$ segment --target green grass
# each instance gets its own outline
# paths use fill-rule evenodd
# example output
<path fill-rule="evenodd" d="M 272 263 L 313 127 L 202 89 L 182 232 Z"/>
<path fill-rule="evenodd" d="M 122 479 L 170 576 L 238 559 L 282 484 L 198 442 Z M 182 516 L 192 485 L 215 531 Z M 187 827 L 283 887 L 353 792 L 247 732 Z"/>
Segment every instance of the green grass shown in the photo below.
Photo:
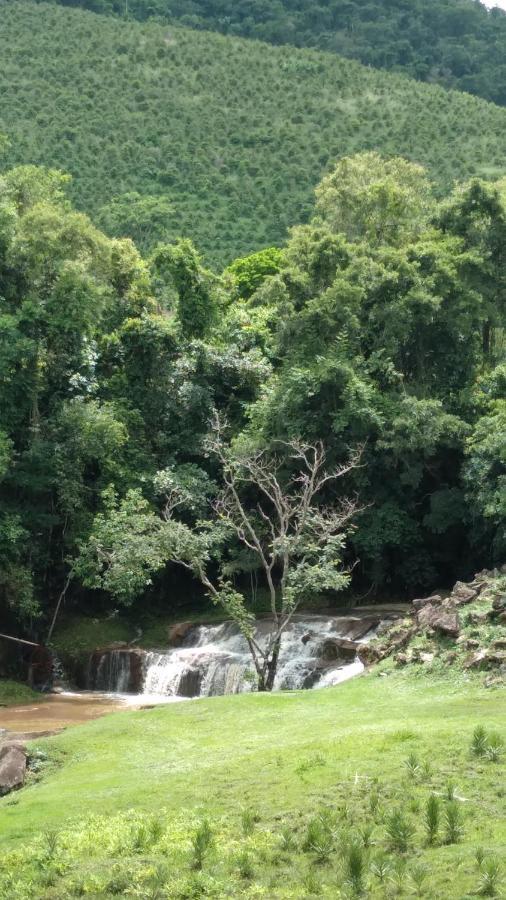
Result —
<path fill-rule="evenodd" d="M 280 47 L 167 25 L 130 23 L 80 10 L 16 0 L 0 0 L 0 129 L 11 138 L 5 165 L 33 163 L 60 167 L 73 175 L 72 199 L 112 233 L 132 233 L 143 247 L 162 237 L 189 236 L 217 263 L 284 239 L 288 227 L 309 217 L 313 203 L 313 188 L 336 158 L 367 149 L 402 155 L 425 164 L 441 190 L 476 173 L 497 176 L 504 172 L 506 153 L 506 111 L 473 97 L 414 82 L 401 76 L 375 71 L 331 54 Z M 110 200 L 133 192 L 170 202 L 170 210 L 130 198 L 111 209 Z"/>
<path fill-rule="evenodd" d="M 41 695 L 33 690 L 27 685 L 14 681 L 3 678 L 0 682 L 0 706 L 8 706 L 23 703 L 28 703 L 34 699 L 41 700 Z"/>
<path fill-rule="evenodd" d="M 426 897 L 462 898 L 472 896 L 481 876 L 475 860 L 475 848 L 482 847 L 487 859 L 504 852 L 506 844 L 504 757 L 495 762 L 471 754 L 470 747 L 475 725 L 506 736 L 504 691 L 484 689 L 480 681 L 459 676 L 440 680 L 395 673 L 383 678 L 372 673 L 335 689 L 270 695 L 242 695 L 204 700 L 137 712 L 120 712 L 36 744 L 43 755 L 42 777 L 0 804 L 0 832 L 4 855 L 0 871 L 11 875 L 27 880 L 37 858 L 36 879 L 50 869 L 55 880 L 38 897 L 108 896 L 112 868 L 120 881 L 126 874 L 134 896 L 151 897 L 147 886 L 159 866 L 168 865 L 170 888 L 159 897 L 310 897 L 316 881 L 325 897 L 353 896 L 344 890 L 347 845 L 372 828 L 372 847 L 365 849 L 367 876 L 373 885 L 370 863 L 379 852 L 388 854 L 391 880 L 400 879 L 395 866 L 416 874 L 420 862 L 428 868 Z M 443 826 L 435 844 L 428 847 L 423 826 L 423 810 L 431 792 L 439 796 L 444 814 L 449 781 L 453 781 L 464 832 L 458 843 L 446 845 Z M 387 833 L 390 814 L 400 807 L 414 830 L 412 845 L 406 854 L 391 849 Z M 192 835 L 203 817 L 210 822 L 215 842 L 201 873 L 193 869 Z M 328 860 L 318 863 L 316 851 L 304 847 L 312 817 L 321 816 L 332 834 Z M 46 846 L 48 829 L 59 829 L 62 849 L 49 866 Z M 370 896 L 388 896 L 375 881 Z"/>

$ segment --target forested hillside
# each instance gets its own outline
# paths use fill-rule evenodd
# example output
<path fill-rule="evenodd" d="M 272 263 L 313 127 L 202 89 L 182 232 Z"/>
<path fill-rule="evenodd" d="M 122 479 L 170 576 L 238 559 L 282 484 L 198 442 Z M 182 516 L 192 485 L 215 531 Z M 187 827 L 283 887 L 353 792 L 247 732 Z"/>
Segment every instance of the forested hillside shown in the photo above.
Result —
<path fill-rule="evenodd" d="M 0 600 L 3 619 L 44 629 L 61 593 L 100 610 L 158 597 L 168 610 L 178 603 L 172 561 L 183 561 L 197 579 L 220 562 L 227 603 L 237 597 L 230 583 L 249 585 L 259 566 L 226 528 L 226 508 L 209 504 L 231 459 L 245 500 L 258 518 L 254 488 L 244 492 L 243 453 L 281 454 L 277 476 L 286 480 L 293 465 L 289 441 L 324 442 L 328 467 L 346 465 L 351 449 L 361 451 L 359 463 L 336 486 L 324 478 L 317 492 L 323 505 L 303 539 L 300 587 L 309 593 L 346 584 L 339 564 L 351 565 L 361 589 L 405 592 L 449 582 L 503 559 L 506 546 L 505 270 L 506 214 L 504 188 L 473 180 L 439 203 L 423 169 L 401 159 L 385 161 L 371 153 L 342 160 L 317 188 L 315 219 L 293 230 L 285 249 L 263 251 L 236 262 L 219 276 L 206 271 L 189 240 L 161 246 L 144 262 L 130 241 L 109 240 L 67 202 L 63 176 L 25 166 L 4 174 L 0 186 L 0 472 L 2 495 L 0 518 Z M 360 508 L 344 543 L 343 527 L 324 544 L 323 557 L 313 566 L 321 526 L 347 518 L 347 499 L 357 496 Z M 227 448 L 217 456 L 206 440 L 215 411 L 226 418 Z M 273 553 L 281 554 L 284 544 L 275 541 Z"/>
<path fill-rule="evenodd" d="M 500 176 L 506 156 L 506 112 L 478 99 L 377 72 L 329 54 L 269 45 L 152 23 L 127 23 L 74 8 L 4 0 L 0 6 L 0 130 L 11 139 L 4 165 L 31 163 L 55 166 L 73 175 L 70 198 L 111 235 L 128 234 L 145 250 L 159 240 L 189 235 L 210 260 L 221 264 L 247 252 L 283 240 L 290 224 L 310 218 L 314 188 L 324 171 L 341 155 L 373 148 L 388 154 L 400 154 L 427 166 L 440 191 L 471 175 Z"/>
<path fill-rule="evenodd" d="M 269 2 L 262 0 L 130 0 L 57 0 L 65 5 L 124 15 L 143 20 L 153 16 L 170 21 L 179 20 L 190 27 L 216 30 L 226 34 L 255 38 L 275 44 L 290 44 L 300 47 L 313 47 L 357 59 L 370 66 L 403 72 L 415 78 L 470 92 L 500 104 L 506 105 L 506 14 L 498 8 L 489 11 L 481 3 L 469 0 L 370 0 L 366 3 L 356 0 L 284 0 Z"/>

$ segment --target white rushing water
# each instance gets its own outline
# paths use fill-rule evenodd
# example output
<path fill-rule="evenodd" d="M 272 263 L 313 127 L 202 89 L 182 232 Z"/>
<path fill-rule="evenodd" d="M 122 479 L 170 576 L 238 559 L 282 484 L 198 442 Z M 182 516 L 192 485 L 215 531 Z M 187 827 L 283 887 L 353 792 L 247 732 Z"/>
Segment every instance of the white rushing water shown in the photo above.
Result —
<path fill-rule="evenodd" d="M 247 643 L 234 624 L 228 622 L 215 625 L 197 625 L 190 627 L 181 645 L 177 648 L 149 652 L 125 648 L 99 651 L 91 657 L 87 686 L 91 689 L 146 697 L 185 698 L 239 693 L 257 689 L 255 674 Z M 372 638 L 381 622 L 390 617 L 369 611 L 350 610 L 349 614 L 338 616 L 297 615 L 283 634 L 274 690 L 292 690 L 335 685 L 360 673 L 364 669 L 355 652 L 358 643 L 366 642 Z M 260 645 L 266 640 L 270 627 L 269 620 L 258 622 L 256 639 Z M 339 646 L 339 639 L 345 639 L 345 647 Z"/>

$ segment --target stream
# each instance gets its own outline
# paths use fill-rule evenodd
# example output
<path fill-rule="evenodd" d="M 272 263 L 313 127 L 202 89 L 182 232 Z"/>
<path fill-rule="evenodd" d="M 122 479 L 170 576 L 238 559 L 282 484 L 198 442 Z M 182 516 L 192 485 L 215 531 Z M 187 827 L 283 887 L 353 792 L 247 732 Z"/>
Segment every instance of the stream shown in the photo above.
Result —
<path fill-rule="evenodd" d="M 0 739 L 2 731 L 26 737 L 51 734 L 71 725 L 84 723 L 111 712 L 197 698 L 247 692 L 255 690 L 255 674 L 246 641 L 232 621 L 218 624 L 181 623 L 173 629 L 172 647 L 145 650 L 125 644 L 97 649 L 91 654 L 80 683 L 70 690 L 41 695 L 41 700 L 0 709 Z M 274 690 L 319 689 L 339 684 L 361 673 L 364 668 L 357 655 L 360 645 L 369 641 L 403 614 L 402 606 L 384 605 L 344 610 L 340 612 L 295 615 L 283 635 Z M 255 634 L 256 641 L 262 646 L 268 638 L 271 625 L 268 619 L 258 621 Z"/>

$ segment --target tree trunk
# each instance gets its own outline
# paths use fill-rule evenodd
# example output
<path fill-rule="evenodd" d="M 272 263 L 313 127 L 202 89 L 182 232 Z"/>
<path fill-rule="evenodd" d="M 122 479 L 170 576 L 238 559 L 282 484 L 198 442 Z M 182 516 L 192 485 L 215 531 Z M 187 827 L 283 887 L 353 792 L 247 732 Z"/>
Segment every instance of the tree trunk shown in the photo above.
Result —
<path fill-rule="evenodd" d="M 273 690 L 274 683 L 278 665 L 280 649 L 281 637 L 280 635 L 276 640 L 270 655 L 258 677 L 258 692 L 269 692 Z"/>

